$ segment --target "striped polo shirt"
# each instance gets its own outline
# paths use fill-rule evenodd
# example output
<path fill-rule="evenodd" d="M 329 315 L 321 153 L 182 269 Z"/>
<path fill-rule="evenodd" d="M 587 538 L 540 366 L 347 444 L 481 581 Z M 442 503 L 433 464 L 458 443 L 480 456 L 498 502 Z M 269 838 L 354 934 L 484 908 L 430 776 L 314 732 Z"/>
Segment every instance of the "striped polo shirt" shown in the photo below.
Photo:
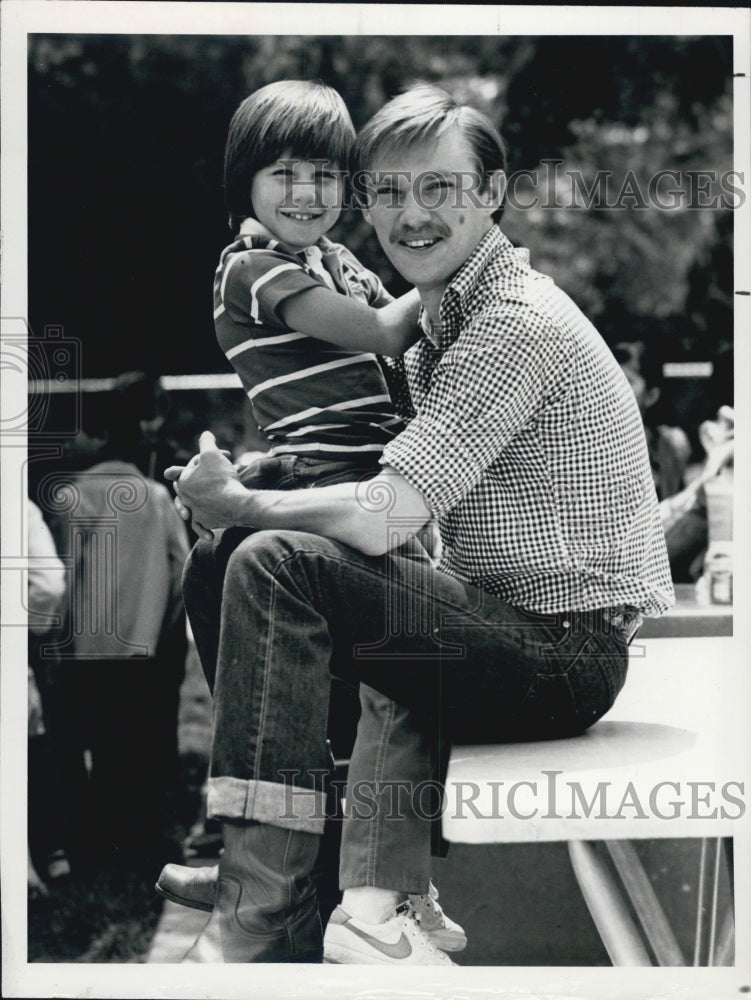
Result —
<path fill-rule="evenodd" d="M 316 246 L 298 254 L 273 238 L 243 233 L 222 252 L 214 280 L 214 317 L 217 341 L 240 378 L 259 428 L 271 442 L 273 454 L 289 453 L 330 460 L 377 460 L 384 447 L 406 425 L 390 396 L 388 384 L 394 364 L 371 353 L 354 352 L 294 330 L 284 323 L 280 308 L 286 299 L 302 291 L 322 285 L 376 308 L 392 300 L 376 275 L 365 269 L 344 247 L 321 237 Z"/>

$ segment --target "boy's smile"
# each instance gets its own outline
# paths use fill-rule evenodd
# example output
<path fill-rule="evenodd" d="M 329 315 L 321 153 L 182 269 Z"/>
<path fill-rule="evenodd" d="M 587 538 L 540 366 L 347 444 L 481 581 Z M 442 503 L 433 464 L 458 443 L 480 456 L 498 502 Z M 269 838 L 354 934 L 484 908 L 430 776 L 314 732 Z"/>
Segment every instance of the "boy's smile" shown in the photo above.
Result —
<path fill-rule="evenodd" d="M 251 188 L 251 199 L 257 219 L 273 237 L 297 251 L 312 245 L 336 223 L 341 209 L 342 192 L 341 175 L 335 166 L 321 160 L 308 161 L 286 156 L 258 171 L 254 176 Z"/>

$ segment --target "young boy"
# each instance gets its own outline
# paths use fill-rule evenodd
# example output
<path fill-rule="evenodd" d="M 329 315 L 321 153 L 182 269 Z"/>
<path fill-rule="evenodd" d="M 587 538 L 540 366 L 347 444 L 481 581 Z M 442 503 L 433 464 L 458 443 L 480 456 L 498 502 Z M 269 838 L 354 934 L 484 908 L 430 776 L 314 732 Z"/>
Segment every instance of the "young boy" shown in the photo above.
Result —
<path fill-rule="evenodd" d="M 268 455 L 240 472 L 248 488 L 298 489 L 375 476 L 384 446 L 403 429 L 411 408 L 398 363 L 375 355 L 399 356 L 417 337 L 418 297 L 414 290 L 394 302 L 377 277 L 362 267 L 351 253 L 324 237 L 340 216 L 344 174 L 355 132 L 341 96 L 324 85 L 297 81 L 284 81 L 266 86 L 243 101 L 232 118 L 225 153 L 225 196 L 235 240 L 222 252 L 214 283 L 214 318 L 218 342 L 239 375 L 259 428 L 272 444 Z M 423 857 L 430 852 L 409 850 L 410 843 L 430 837 L 429 823 L 415 816 L 406 799 L 398 804 L 406 811 L 405 822 L 391 826 L 405 850 L 372 834 L 379 817 L 350 818 L 344 828 L 340 880 L 346 908 L 368 922 L 371 885 L 397 890 L 405 898 L 407 918 L 419 923 L 422 945 L 413 959 L 424 964 L 452 964 L 442 950 L 459 950 L 467 944 L 463 930 L 443 915 L 427 872 L 401 862 L 397 876 L 390 855 Z M 430 748 L 410 727 L 408 715 L 380 694 L 362 685 L 360 733 L 368 732 L 368 751 L 350 762 L 349 783 L 401 773 L 416 785 L 433 777 Z M 216 885 L 214 872 L 199 876 L 168 865 L 156 888 L 178 901 L 210 910 Z M 208 643 L 198 650 L 210 685 L 214 682 L 217 646 Z M 218 544 L 216 572 L 222 575 L 233 546 L 228 536 L 226 545 Z M 215 620 L 217 637 L 220 607 L 205 610 Z M 389 811 L 392 802 L 382 799 L 375 810 Z"/>

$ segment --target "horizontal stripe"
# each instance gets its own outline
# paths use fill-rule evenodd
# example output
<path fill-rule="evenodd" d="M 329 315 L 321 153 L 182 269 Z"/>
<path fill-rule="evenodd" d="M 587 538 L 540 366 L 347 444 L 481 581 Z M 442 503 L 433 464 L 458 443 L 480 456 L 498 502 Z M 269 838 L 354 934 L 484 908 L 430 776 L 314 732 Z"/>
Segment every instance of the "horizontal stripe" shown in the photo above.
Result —
<path fill-rule="evenodd" d="M 274 445 L 267 454 L 274 455 L 284 453 L 294 453 L 314 451 L 341 453 L 370 453 L 383 451 L 385 444 L 343 445 L 311 442 L 313 443 L 296 443 L 289 445 Z"/>
<path fill-rule="evenodd" d="M 246 350 L 303 339 L 309 339 L 305 333 L 293 332 L 268 337 L 258 338 L 251 338 L 225 351 L 226 356 L 229 360 Z"/>
<path fill-rule="evenodd" d="M 218 307 L 214 310 L 213 317 L 215 320 L 219 317 L 225 312 L 225 308 L 223 303 L 220 303 Z"/>
<path fill-rule="evenodd" d="M 325 423 L 323 424 L 309 424 L 289 432 L 285 435 L 288 439 L 314 433 L 319 433 L 326 430 L 340 429 L 344 426 L 352 426 L 339 423 Z"/>
<path fill-rule="evenodd" d="M 248 397 L 252 400 L 262 392 L 274 387 L 290 382 L 303 380 L 316 374 L 337 369 L 346 366 L 369 363 L 373 355 L 365 354 L 359 354 L 292 372 L 260 383 L 248 392 Z"/>
<path fill-rule="evenodd" d="M 262 287 L 281 273 L 288 271 L 300 271 L 300 265 L 293 263 L 285 263 L 273 268 L 258 278 L 253 284 L 250 289 L 251 297 L 251 319 L 258 322 L 260 305 L 257 297 L 257 293 Z"/>
<path fill-rule="evenodd" d="M 308 419 L 313 416 L 327 411 L 333 407 L 319 407 L 316 406 L 291 414 L 273 423 L 266 425 L 264 431 L 276 430 L 288 424 Z M 387 394 L 378 394 L 335 403 L 335 411 L 339 411 L 383 403 L 391 404 L 391 397 Z"/>

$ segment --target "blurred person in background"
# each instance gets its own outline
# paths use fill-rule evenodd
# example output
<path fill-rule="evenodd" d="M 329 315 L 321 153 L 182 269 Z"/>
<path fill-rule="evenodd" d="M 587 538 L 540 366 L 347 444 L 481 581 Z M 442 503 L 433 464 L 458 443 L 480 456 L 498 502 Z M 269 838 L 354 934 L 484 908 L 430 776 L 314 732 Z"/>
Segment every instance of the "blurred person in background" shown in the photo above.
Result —
<path fill-rule="evenodd" d="M 644 340 L 618 342 L 613 347 L 613 352 L 627 378 L 636 398 L 643 421 L 654 481 L 657 493 L 673 581 L 679 583 L 696 582 L 702 575 L 708 542 L 708 523 L 705 485 L 721 474 L 729 474 L 734 458 L 734 411 L 731 405 L 721 405 L 714 416 L 702 422 L 696 433 L 704 456 L 701 462 L 693 466 L 689 464 L 692 450 L 687 430 L 662 421 L 670 410 L 664 405 L 663 351 Z M 706 394 L 712 398 L 733 399 L 728 355 L 717 358 Z"/>
<path fill-rule="evenodd" d="M 660 503 L 660 507 L 673 580 L 678 583 L 700 581 L 705 567 L 705 558 L 710 540 L 707 494 L 707 485 L 721 476 L 732 484 L 734 461 L 734 408 L 726 405 L 719 408 L 715 418 L 702 422 L 697 433 L 705 455 L 705 459 L 687 486 L 678 493 Z"/>
<path fill-rule="evenodd" d="M 54 744 L 47 730 L 40 686 L 46 694 L 58 679 L 60 662 L 55 650 L 54 628 L 64 608 L 66 588 L 65 568 L 58 555 L 53 537 L 38 506 L 28 499 L 27 508 L 28 517 L 27 532 L 29 564 L 28 571 L 28 764 L 28 801 L 29 817 L 28 884 L 30 898 L 48 895 L 47 884 L 69 874 L 70 866 L 63 846 L 65 825 L 66 803 L 61 795 Z M 45 639 L 51 640 L 45 649 Z"/>
<path fill-rule="evenodd" d="M 121 864 L 148 872 L 180 854 L 172 838 L 178 762 L 177 728 L 180 687 L 184 676 L 187 636 L 180 586 L 181 571 L 189 548 L 185 527 L 175 512 L 166 487 L 143 473 L 144 463 L 154 451 L 154 442 L 143 434 L 154 426 L 154 380 L 134 372 L 117 379 L 110 400 L 111 420 L 98 462 L 71 480 L 72 504 L 55 518 L 58 546 L 73 566 L 59 695 L 56 699 L 56 730 L 60 736 L 66 793 L 74 804 L 73 861 L 85 869 Z"/>
<path fill-rule="evenodd" d="M 613 346 L 613 352 L 627 378 L 636 398 L 643 420 L 652 471 L 658 498 L 661 501 L 677 493 L 684 487 L 686 467 L 691 454 L 691 447 L 688 436 L 683 428 L 660 421 L 660 403 L 664 403 L 663 359 L 660 352 L 644 341 L 621 341 Z"/>

